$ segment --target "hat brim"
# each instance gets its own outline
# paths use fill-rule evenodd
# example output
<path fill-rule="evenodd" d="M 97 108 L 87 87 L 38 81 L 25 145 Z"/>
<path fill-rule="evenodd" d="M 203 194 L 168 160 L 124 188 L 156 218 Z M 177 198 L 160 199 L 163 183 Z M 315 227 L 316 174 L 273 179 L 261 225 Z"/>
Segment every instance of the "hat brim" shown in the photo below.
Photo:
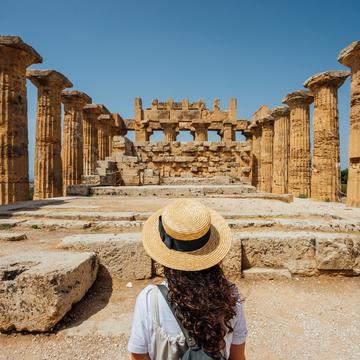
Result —
<path fill-rule="evenodd" d="M 210 237 L 205 246 L 197 250 L 189 252 L 183 252 L 170 249 L 164 244 L 160 236 L 159 229 L 159 216 L 161 216 L 163 209 L 160 209 L 148 218 L 144 225 L 142 233 L 142 241 L 145 250 L 150 257 L 158 263 L 166 267 L 178 270 L 189 271 L 197 271 L 209 268 L 221 262 L 231 248 L 232 236 L 231 231 L 225 219 L 214 210 L 209 209 L 211 217 L 211 226 Z"/>

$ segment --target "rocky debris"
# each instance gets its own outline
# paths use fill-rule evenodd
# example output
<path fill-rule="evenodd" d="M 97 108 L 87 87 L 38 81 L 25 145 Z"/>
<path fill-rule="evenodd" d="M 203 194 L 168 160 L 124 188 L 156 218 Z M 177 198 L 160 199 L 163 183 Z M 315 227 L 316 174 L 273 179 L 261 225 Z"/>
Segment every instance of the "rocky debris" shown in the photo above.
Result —
<path fill-rule="evenodd" d="M 64 238 L 59 246 L 60 248 L 81 251 L 92 251 L 96 253 L 101 264 L 106 267 L 110 274 L 118 279 L 129 280 L 143 279 L 152 277 L 152 261 L 145 252 L 142 246 L 140 233 L 123 233 L 119 234 L 93 234 L 73 235 Z"/>
<path fill-rule="evenodd" d="M 0 257 L 0 309 L 0 331 L 7 331 L 15 330 L 20 331 L 42 332 L 51 330 L 58 322 L 71 308 L 73 304 L 81 300 L 96 278 L 98 267 L 95 253 L 54 252 L 38 251 L 36 252 L 25 252 L 14 255 Z"/>
<path fill-rule="evenodd" d="M 0 232 L 0 241 L 19 241 L 27 239 L 27 237 L 25 233 L 6 232 L 5 232 Z"/>
<path fill-rule="evenodd" d="M 285 269 L 264 268 L 256 267 L 252 267 L 254 268 L 247 269 L 243 271 L 243 277 L 247 280 L 272 280 L 285 279 L 289 279 L 291 278 L 291 274 L 289 270 Z"/>

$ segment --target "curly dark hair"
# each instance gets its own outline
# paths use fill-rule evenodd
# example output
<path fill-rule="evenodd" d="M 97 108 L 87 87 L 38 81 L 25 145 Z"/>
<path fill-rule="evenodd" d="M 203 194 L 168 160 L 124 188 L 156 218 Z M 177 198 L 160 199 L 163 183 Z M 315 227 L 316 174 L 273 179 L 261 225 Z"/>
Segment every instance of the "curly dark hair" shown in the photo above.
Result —
<path fill-rule="evenodd" d="M 216 264 L 214 267 L 199 271 L 181 271 L 164 267 L 164 274 L 167 280 L 169 292 L 168 293 L 169 300 L 175 309 L 178 317 L 185 328 L 192 334 L 198 345 L 207 353 L 213 357 L 219 357 L 226 344 L 224 338 L 227 333 L 233 331 L 230 320 L 236 315 L 236 306 L 239 299 L 238 292 L 234 284 L 230 283 L 226 278 L 220 266 Z"/>

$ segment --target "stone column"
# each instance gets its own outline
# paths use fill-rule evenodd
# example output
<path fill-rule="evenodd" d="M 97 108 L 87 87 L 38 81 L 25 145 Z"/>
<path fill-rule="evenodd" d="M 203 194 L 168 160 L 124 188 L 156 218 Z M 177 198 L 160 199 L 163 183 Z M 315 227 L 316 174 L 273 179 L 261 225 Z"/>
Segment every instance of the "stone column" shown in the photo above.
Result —
<path fill-rule="evenodd" d="M 306 90 L 299 90 L 289 94 L 283 99 L 283 103 L 287 104 L 290 109 L 290 147 L 288 173 L 288 192 L 296 196 L 310 196 L 310 144 L 310 105 L 313 101 L 314 98 L 311 92 Z"/>
<path fill-rule="evenodd" d="M 290 122 L 290 109 L 286 106 L 281 106 L 273 109 L 271 114 L 274 119 L 274 128 L 273 151 L 273 159 L 272 192 L 276 194 L 286 194 L 288 191 L 288 168 L 289 146 L 289 138 L 290 134 L 289 130 Z"/>
<path fill-rule="evenodd" d="M 109 114 L 101 114 L 98 118 L 98 124 L 97 122 L 98 132 L 98 160 L 104 160 L 108 155 L 109 157 L 109 139 L 111 128 L 111 115 Z"/>
<path fill-rule="evenodd" d="M 91 103 L 92 99 L 85 93 L 78 91 L 62 91 L 62 101 L 64 105 L 64 118 L 63 133 L 62 156 L 62 167 L 63 189 L 63 195 L 66 196 L 67 186 L 81 183 L 81 177 L 83 174 L 83 107 L 87 104 Z"/>
<path fill-rule="evenodd" d="M 149 141 L 149 140 L 151 133 L 147 132 L 146 125 L 143 120 L 144 120 L 143 117 L 142 102 L 141 98 L 136 98 L 135 101 L 135 116 L 134 123 L 135 137 L 135 141 L 138 142 Z"/>
<path fill-rule="evenodd" d="M 252 185 L 258 188 L 260 187 L 261 177 L 261 137 L 262 133 L 261 131 L 261 127 L 255 123 L 254 123 L 250 125 L 249 129 L 250 129 L 252 134 L 251 145 L 251 151 L 252 181 Z"/>
<path fill-rule="evenodd" d="M 29 199 L 28 148 L 28 129 L 27 106 L 26 68 L 32 64 L 41 63 L 43 58 L 30 46 L 24 43 L 20 37 L 14 36 L 0 36 L 0 205 L 4 205 L 27 200 Z"/>
<path fill-rule="evenodd" d="M 102 107 L 97 104 L 86 104 L 83 109 L 84 113 L 83 124 L 83 175 L 94 175 L 97 166 L 98 154 L 98 138 L 97 127 L 98 117 L 102 112 Z"/>
<path fill-rule="evenodd" d="M 54 70 L 27 70 L 27 76 L 30 80 L 38 89 L 37 111 L 36 124 L 36 134 L 34 168 L 34 199 L 42 199 L 54 197 L 58 197 L 63 195 L 62 186 L 61 138 L 61 93 L 64 88 L 72 87 L 72 83 L 62 74 Z"/>
<path fill-rule="evenodd" d="M 258 120 L 262 129 L 261 142 L 261 173 L 260 190 L 266 192 L 271 192 L 272 188 L 272 180 L 273 158 L 273 145 L 274 125 L 274 121 L 271 115 Z"/>
<path fill-rule="evenodd" d="M 303 85 L 308 88 L 313 92 L 314 96 L 313 130 L 313 150 L 311 180 L 311 198 L 317 200 L 336 201 L 340 201 L 340 150 L 339 129 L 338 106 L 338 89 L 344 82 L 350 73 L 346 71 L 328 71 L 310 77 Z"/>
<path fill-rule="evenodd" d="M 165 119 L 159 121 L 162 128 L 164 132 L 164 141 L 176 141 L 176 138 L 178 134 L 178 129 L 177 131 L 178 126 L 178 122 L 174 121 L 170 119 Z"/>
<path fill-rule="evenodd" d="M 350 125 L 349 148 L 348 184 L 347 185 L 347 205 L 349 206 L 360 207 L 360 41 L 356 41 L 351 44 L 340 52 L 338 60 L 342 64 L 351 68 L 351 92 Z"/>
<path fill-rule="evenodd" d="M 192 126 L 194 129 L 195 137 L 195 141 L 208 141 L 208 129 L 211 124 L 211 122 L 204 119 L 200 119 L 196 120 L 193 120 L 192 122 Z"/>

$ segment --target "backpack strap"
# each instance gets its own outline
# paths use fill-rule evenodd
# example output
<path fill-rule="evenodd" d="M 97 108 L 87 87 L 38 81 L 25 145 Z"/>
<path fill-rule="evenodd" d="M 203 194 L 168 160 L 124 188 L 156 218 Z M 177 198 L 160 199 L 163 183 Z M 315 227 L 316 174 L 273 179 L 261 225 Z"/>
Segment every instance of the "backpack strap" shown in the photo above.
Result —
<path fill-rule="evenodd" d="M 188 330 L 185 329 L 180 321 L 177 316 L 175 310 L 171 304 L 168 299 L 168 290 L 166 286 L 164 285 L 157 285 L 158 288 L 166 301 L 174 316 L 181 330 L 184 335 L 186 343 L 189 348 L 195 347 L 197 345 L 195 339 L 189 334 Z"/>

